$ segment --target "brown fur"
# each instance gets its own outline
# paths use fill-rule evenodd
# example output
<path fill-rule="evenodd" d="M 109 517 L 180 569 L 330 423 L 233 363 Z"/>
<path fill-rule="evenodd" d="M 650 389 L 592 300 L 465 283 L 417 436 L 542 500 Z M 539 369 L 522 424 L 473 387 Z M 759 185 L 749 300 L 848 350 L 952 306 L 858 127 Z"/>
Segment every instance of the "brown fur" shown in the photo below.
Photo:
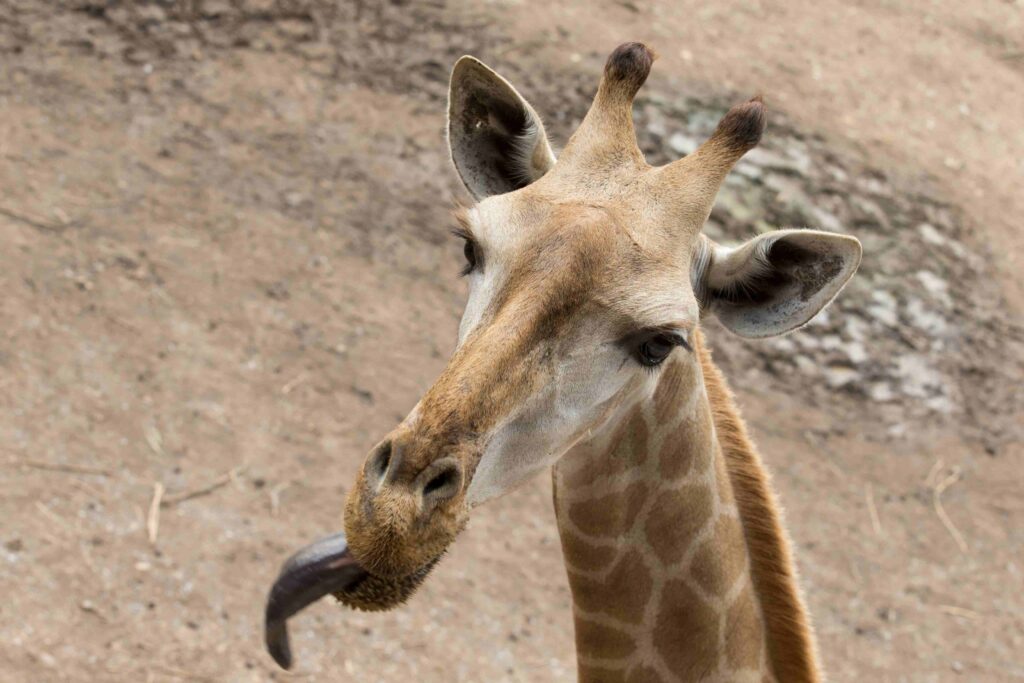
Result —
<path fill-rule="evenodd" d="M 759 455 L 738 412 L 733 395 L 720 371 L 714 363 L 701 335 L 697 333 L 694 340 L 694 348 L 699 357 L 708 397 L 711 404 L 718 438 L 725 458 L 748 544 L 753 582 L 763 611 L 770 659 L 774 673 L 779 681 L 790 683 L 812 682 L 821 680 L 809 621 L 804 604 L 797 590 L 796 575 L 787 534 L 782 526 L 777 502 Z"/>

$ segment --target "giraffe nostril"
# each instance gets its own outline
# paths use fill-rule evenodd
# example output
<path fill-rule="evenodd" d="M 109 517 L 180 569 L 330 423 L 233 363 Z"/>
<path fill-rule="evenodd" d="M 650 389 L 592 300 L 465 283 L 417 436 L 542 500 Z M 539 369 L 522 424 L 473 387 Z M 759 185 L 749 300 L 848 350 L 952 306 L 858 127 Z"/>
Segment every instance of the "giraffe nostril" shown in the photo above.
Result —
<path fill-rule="evenodd" d="M 454 497 L 460 490 L 462 481 L 462 471 L 458 462 L 453 459 L 446 459 L 434 464 L 427 473 L 421 476 L 421 481 L 425 482 L 422 486 L 422 494 L 425 500 L 434 503 L 440 502 Z"/>
<path fill-rule="evenodd" d="M 449 469 L 437 475 L 428 481 L 423 491 L 424 495 L 428 495 L 440 489 L 449 485 L 457 476 L 454 470 Z"/>
<path fill-rule="evenodd" d="M 370 457 L 365 469 L 366 475 L 372 487 L 377 488 L 383 483 L 391 465 L 393 448 L 391 440 L 389 439 L 379 445 Z"/>

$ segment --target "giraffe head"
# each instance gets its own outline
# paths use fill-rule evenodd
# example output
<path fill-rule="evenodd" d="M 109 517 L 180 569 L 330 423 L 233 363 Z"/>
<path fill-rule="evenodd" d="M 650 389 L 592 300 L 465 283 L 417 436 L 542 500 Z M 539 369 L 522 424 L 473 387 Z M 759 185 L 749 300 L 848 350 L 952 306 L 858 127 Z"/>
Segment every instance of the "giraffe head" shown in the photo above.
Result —
<path fill-rule="evenodd" d="M 724 116 L 713 135 L 695 153 L 660 168 L 648 165 L 637 145 L 631 114 L 632 100 L 647 77 L 655 55 L 643 44 L 628 43 L 612 51 L 590 110 L 556 161 L 540 118 L 513 86 L 481 62 L 468 56 L 457 61 L 451 77 L 448 132 L 453 163 L 476 204 L 459 211 L 457 234 L 464 242 L 469 295 L 455 352 L 444 371 L 404 421 L 371 450 L 348 497 L 344 515 L 348 548 L 339 537 L 302 565 L 309 568 L 325 558 L 342 558 L 354 577 L 340 586 L 323 577 L 338 576 L 337 568 L 311 572 L 345 603 L 367 609 L 387 609 L 407 599 L 463 528 L 474 506 L 508 491 L 549 465 L 628 403 L 654 388 L 659 364 L 671 353 L 687 354 L 689 336 L 703 315 L 715 315 L 728 329 L 747 338 L 779 335 L 804 324 L 834 297 L 856 270 L 862 250 L 853 237 L 808 230 L 784 230 L 759 236 L 736 248 L 721 247 L 700 233 L 721 184 L 736 161 L 759 142 L 765 126 L 765 108 L 759 97 L 735 106 Z"/>

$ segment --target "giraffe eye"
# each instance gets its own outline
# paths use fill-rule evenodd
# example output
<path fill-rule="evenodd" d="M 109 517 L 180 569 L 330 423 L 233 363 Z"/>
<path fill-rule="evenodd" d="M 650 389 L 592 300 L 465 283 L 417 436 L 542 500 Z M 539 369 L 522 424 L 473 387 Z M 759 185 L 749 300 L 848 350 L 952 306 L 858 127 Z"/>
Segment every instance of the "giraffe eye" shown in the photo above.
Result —
<path fill-rule="evenodd" d="M 662 363 L 676 346 L 687 346 L 686 340 L 678 335 L 666 333 L 658 333 L 644 340 L 638 347 L 636 353 L 637 360 L 646 367 L 656 367 Z"/>
<path fill-rule="evenodd" d="M 460 228 L 453 231 L 453 233 L 464 241 L 463 252 L 466 262 L 466 264 L 461 271 L 459 276 L 465 276 L 473 272 L 479 268 L 482 263 L 482 260 L 478 244 L 471 234 L 466 230 Z"/>
<path fill-rule="evenodd" d="M 478 261 L 477 256 L 477 248 L 475 242 L 470 239 L 466 239 L 464 245 L 464 256 L 466 260 L 466 265 L 463 271 L 463 275 L 467 275 L 471 272 L 476 269 Z"/>

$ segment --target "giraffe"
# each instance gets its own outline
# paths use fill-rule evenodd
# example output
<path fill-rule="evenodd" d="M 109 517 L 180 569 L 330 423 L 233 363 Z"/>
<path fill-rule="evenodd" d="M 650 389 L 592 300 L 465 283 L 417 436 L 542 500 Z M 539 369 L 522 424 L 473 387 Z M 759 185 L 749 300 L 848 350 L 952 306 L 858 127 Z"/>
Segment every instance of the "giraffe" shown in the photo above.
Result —
<path fill-rule="evenodd" d="M 452 71 L 449 100 L 449 146 L 456 170 L 476 204 L 458 209 L 456 234 L 463 242 L 469 293 L 455 351 L 444 371 L 406 418 L 368 454 L 345 504 L 344 531 L 307 546 L 284 565 L 267 602 L 265 639 L 272 655 L 286 669 L 292 662 L 285 621 L 328 592 L 349 607 L 376 611 L 401 605 L 417 590 L 467 523 L 472 509 L 551 468 L 556 516 L 572 596 L 579 679 L 582 683 L 689 681 L 820 681 L 815 645 L 775 495 L 723 377 L 712 360 L 699 323 L 711 315 L 738 336 L 755 339 L 784 334 L 805 324 L 837 295 L 859 266 L 862 246 L 853 236 L 792 228 L 759 235 L 736 247 L 725 247 L 700 234 L 722 182 L 739 158 L 758 143 L 766 126 L 765 106 L 759 97 L 735 106 L 724 115 L 713 135 L 692 154 L 661 167 L 650 167 L 637 146 L 632 117 L 632 101 L 650 72 L 655 54 L 641 43 L 625 43 L 612 51 L 588 113 L 556 159 L 539 115 L 509 82 L 473 57 L 462 57 Z"/>

